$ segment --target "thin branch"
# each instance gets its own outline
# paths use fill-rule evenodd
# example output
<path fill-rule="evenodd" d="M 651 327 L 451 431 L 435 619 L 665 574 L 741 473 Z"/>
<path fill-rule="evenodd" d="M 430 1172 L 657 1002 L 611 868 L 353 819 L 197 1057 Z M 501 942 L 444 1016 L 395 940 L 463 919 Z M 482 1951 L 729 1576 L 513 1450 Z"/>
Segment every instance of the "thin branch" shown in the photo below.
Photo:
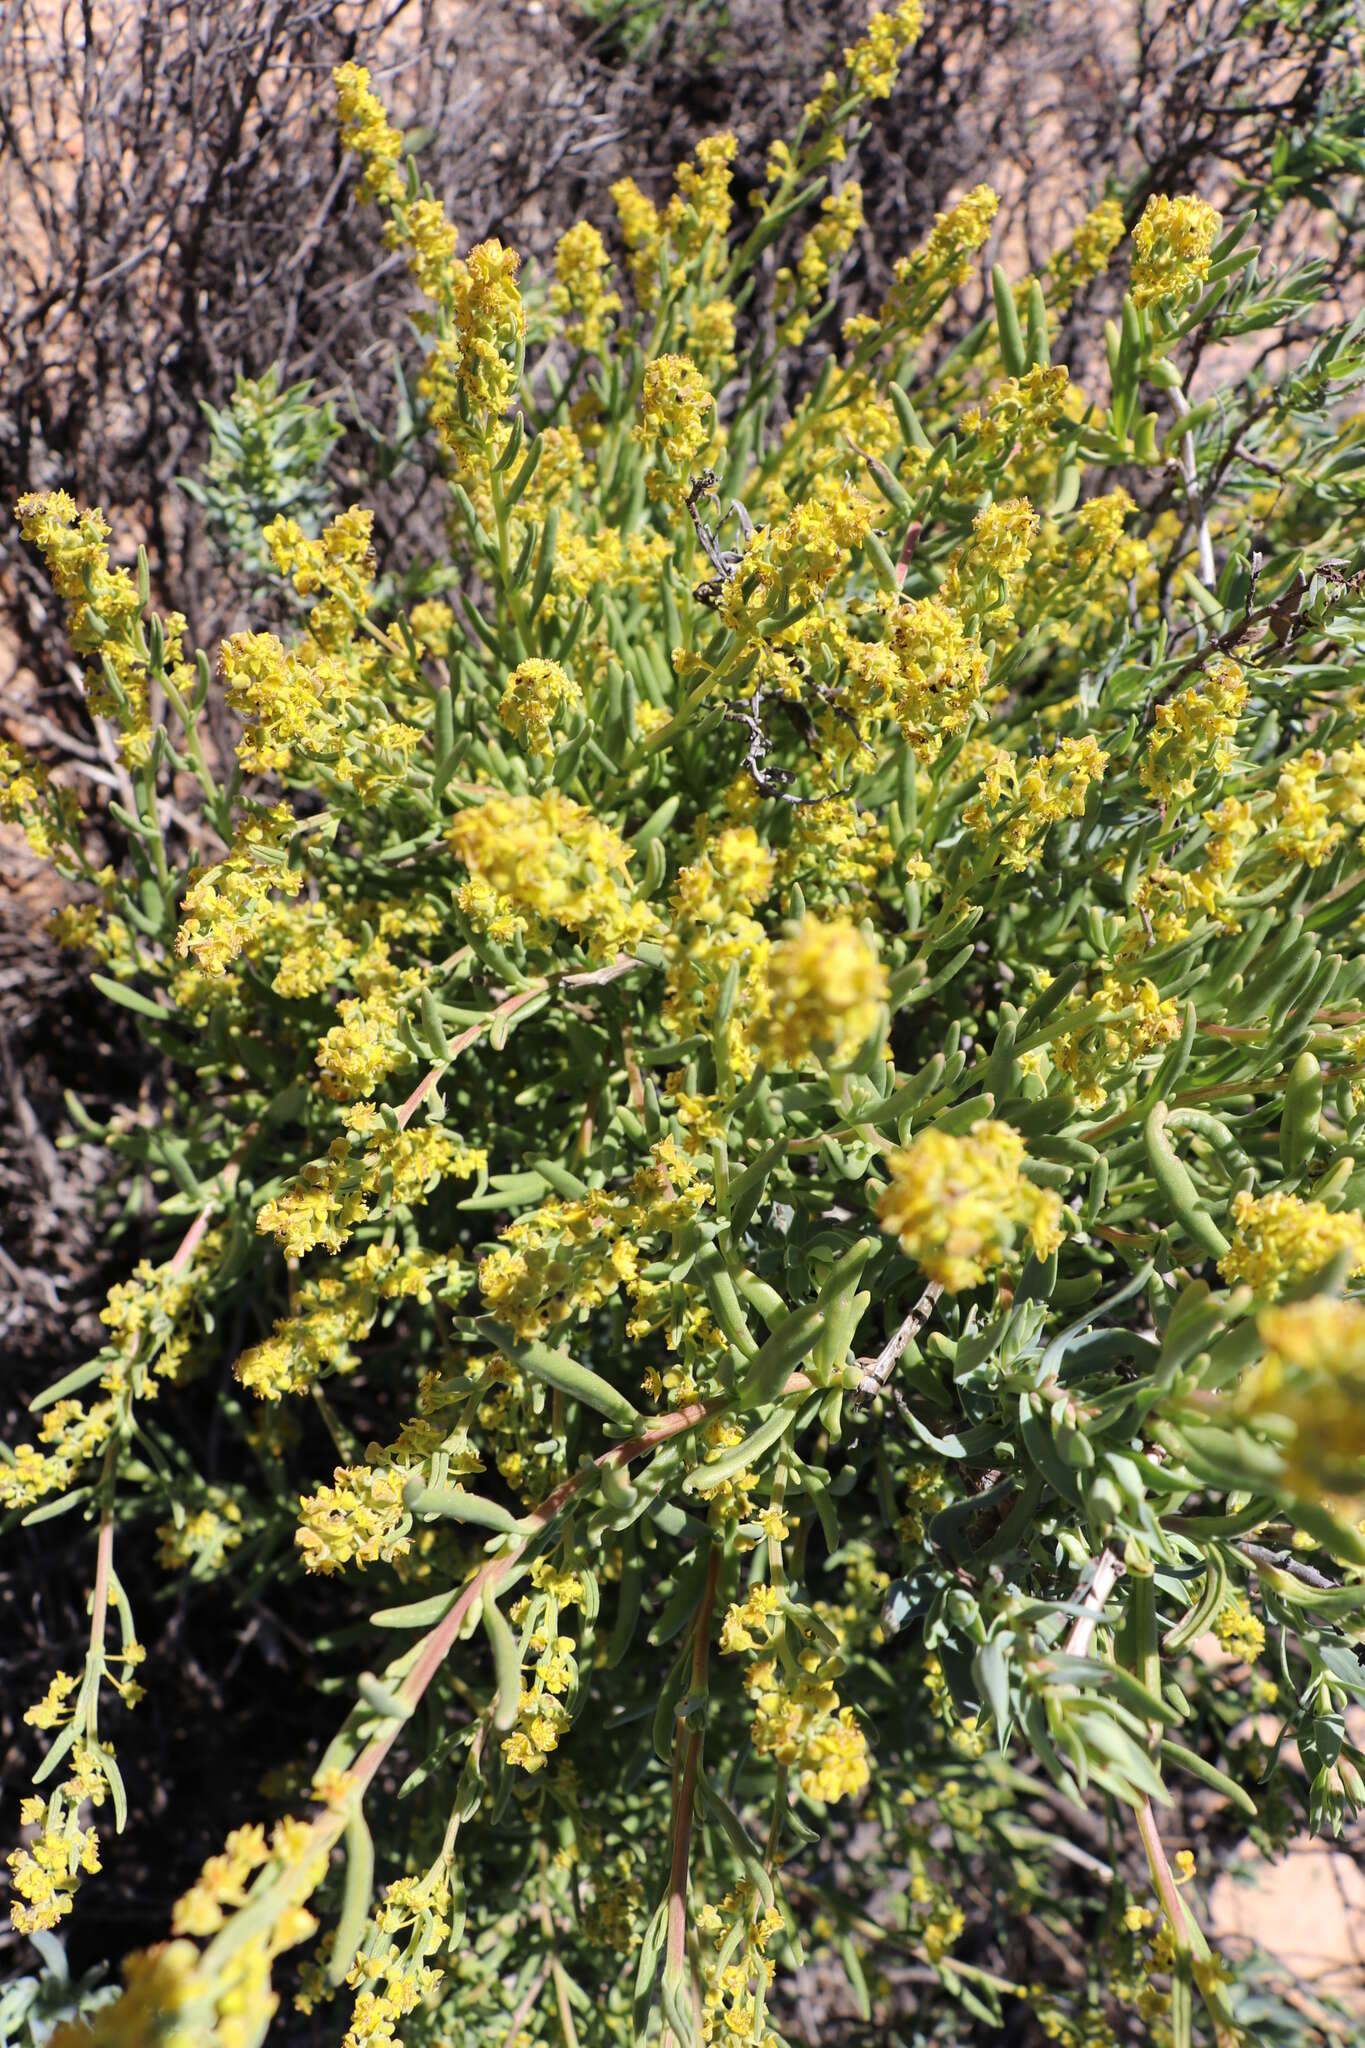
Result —
<path fill-rule="evenodd" d="M 943 1291 L 941 1282 L 930 1281 L 917 1302 L 880 1353 L 870 1360 L 858 1361 L 867 1368 L 854 1394 L 854 1406 L 868 1402 L 884 1389 L 898 1361 L 927 1321 Z"/>

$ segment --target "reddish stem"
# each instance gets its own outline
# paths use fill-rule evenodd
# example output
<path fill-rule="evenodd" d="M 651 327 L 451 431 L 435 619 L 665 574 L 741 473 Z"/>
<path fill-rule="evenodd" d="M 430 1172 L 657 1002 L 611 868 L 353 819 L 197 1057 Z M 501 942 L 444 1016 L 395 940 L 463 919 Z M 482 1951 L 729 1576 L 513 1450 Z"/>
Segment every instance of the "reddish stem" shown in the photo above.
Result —
<path fill-rule="evenodd" d="M 530 989 L 521 991 L 506 1000 L 476 1024 L 469 1027 L 449 1044 L 447 1058 L 426 1073 L 397 1112 L 397 1118 L 400 1128 L 405 1127 L 447 1068 L 492 1025 L 500 1019 L 509 1018 L 545 990 L 543 982 Z"/>
<path fill-rule="evenodd" d="M 725 1405 L 726 1396 L 713 1396 L 662 1416 L 636 1436 L 597 1456 L 593 1467 L 566 1478 L 524 1521 L 525 1533 L 510 1550 L 486 1563 L 464 1587 L 448 1614 L 424 1638 L 415 1661 L 397 1691 L 409 1711 L 415 1708 L 455 1643 L 474 1604 L 481 1601 L 486 1587 L 494 1588 L 515 1568 L 530 1542 L 586 1484 L 595 1471 L 620 1468 L 672 1438 L 698 1426 Z M 372 1782 L 403 1724 L 395 1719 L 368 1744 L 347 1775 L 362 1795 Z M 314 1823 L 313 1834 L 319 1845 L 336 1841 L 344 1825 L 345 1813 L 327 1812 Z M 793 1373 L 788 1379 L 783 1393 L 809 1390 L 812 1383 L 804 1373 Z M 720 1564 L 714 1554 L 708 1580 L 708 1613 Z"/>

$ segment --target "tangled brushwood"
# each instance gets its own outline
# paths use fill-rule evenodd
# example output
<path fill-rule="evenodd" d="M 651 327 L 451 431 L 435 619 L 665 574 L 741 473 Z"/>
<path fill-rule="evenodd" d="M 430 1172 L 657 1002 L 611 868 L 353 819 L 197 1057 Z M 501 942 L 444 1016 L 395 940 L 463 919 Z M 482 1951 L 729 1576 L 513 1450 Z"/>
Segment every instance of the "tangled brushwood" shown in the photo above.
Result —
<path fill-rule="evenodd" d="M 450 480 L 447 559 L 377 564 L 366 510 L 231 530 L 293 630 L 236 632 L 210 657 L 150 606 L 147 566 L 117 567 L 105 521 L 57 490 L 19 504 L 121 756 L 127 864 L 95 870 L 72 791 L 10 745 L 0 759 L 0 808 L 74 886 L 58 924 L 170 1073 L 158 1114 L 85 1130 L 155 1199 L 160 1248 L 112 1291 L 104 1350 L 36 1401 L 33 1433 L 0 1462 L 0 1503 L 16 1518 L 90 1524 L 89 1649 L 25 1715 L 46 1742 L 10 1861 L 13 1925 L 45 1942 L 126 1813 L 115 1746 L 136 1745 L 144 1632 L 125 1591 L 124 1549 L 150 1549 L 187 1590 L 362 1575 L 371 1618 L 326 1645 L 340 1702 L 293 1771 L 291 1811 L 244 1782 L 239 1823 L 111 1997 L 58 2027 L 53 2048 L 248 2048 L 307 2013 L 312 2038 L 360 2044 L 799 2043 L 792 1974 L 828 1952 L 874 2039 L 1207 2042 L 1262 2040 L 1252 1994 L 1203 1933 L 1194 1857 L 1163 1842 L 1163 1816 L 1197 1787 L 1222 1850 L 1346 1826 L 1362 1802 L 1365 1620 L 1365 568 L 1354 526 L 1365 485 L 1365 332 L 1318 307 L 1314 264 L 1265 276 L 1248 225 L 1187 194 L 1101 202 L 1036 277 L 993 276 L 993 310 L 952 328 L 997 206 L 984 186 L 938 217 L 881 302 L 845 322 L 793 410 L 777 403 L 826 322 L 862 214 L 844 140 L 918 33 L 918 0 L 904 0 L 826 74 L 744 218 L 731 199 L 732 137 L 703 141 L 663 207 L 622 179 L 616 224 L 572 226 L 542 280 L 495 240 L 465 252 L 361 67 L 336 73 L 342 142 L 420 296 L 413 391 Z M 1093 282 L 1117 267 L 1129 280 L 1104 370 L 1082 390 L 1049 347 Z M 1064 1975 L 1023 1967 L 1010 1928 L 1065 1877 L 1079 1938 Z M 797 214 L 809 225 L 764 333 L 744 319 L 756 267 Z M 216 1412 L 214 1469 L 201 1471 L 176 1423 L 207 1381 Z M 219 692 L 240 722 L 235 765 L 205 742 L 205 706 Z M 201 818 L 212 859 L 178 867 L 170 803 Z"/>

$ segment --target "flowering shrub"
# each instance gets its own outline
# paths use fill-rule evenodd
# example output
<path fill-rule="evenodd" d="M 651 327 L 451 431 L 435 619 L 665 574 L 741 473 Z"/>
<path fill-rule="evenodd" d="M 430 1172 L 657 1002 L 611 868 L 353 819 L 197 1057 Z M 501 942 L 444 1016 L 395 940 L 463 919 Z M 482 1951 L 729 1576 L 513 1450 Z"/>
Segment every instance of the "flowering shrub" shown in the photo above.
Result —
<path fill-rule="evenodd" d="M 255 2044 L 290 2000 L 338 2042 L 781 2041 L 789 1973 L 829 1948 L 864 2015 L 891 2013 L 890 1955 L 917 1958 L 917 2040 L 959 2041 L 1029 2002 L 1047 2039 L 1250 2040 L 1241 1987 L 1211 1950 L 1161 1821 L 1174 1789 L 1212 1791 L 1224 1840 L 1282 1841 L 1303 1801 L 1276 1755 L 1296 1742 L 1313 1826 L 1335 1831 L 1365 1798 L 1351 1725 L 1365 1597 L 1365 1164 L 1363 588 L 1349 528 L 1361 487 L 1358 326 L 1306 328 L 1315 272 L 1265 279 L 1244 231 L 1192 196 L 1151 197 L 1131 239 L 1106 199 L 1037 278 L 993 277 L 994 311 L 946 345 L 943 316 L 979 261 L 996 201 L 981 187 L 940 218 L 783 413 L 778 375 L 820 326 L 861 217 L 842 138 L 918 32 L 909 0 L 848 49 L 739 221 L 726 135 L 704 142 L 661 210 L 627 179 L 616 188 L 621 269 L 595 225 L 570 227 L 545 280 L 492 240 L 464 254 L 360 68 L 337 73 L 342 140 L 421 296 L 419 395 L 449 476 L 449 559 L 378 565 L 367 511 L 270 519 L 260 542 L 298 620 L 191 653 L 184 620 L 151 613 L 146 569 L 115 566 L 104 520 L 56 491 L 20 502 L 136 797 L 124 869 L 92 869 L 72 794 L 11 748 L 0 763 L 0 807 L 79 886 L 57 923 L 175 1074 L 160 1115 L 99 1134 L 156 1197 L 165 1247 L 112 1291 L 103 1351 L 48 1392 L 0 1469 L 0 1501 L 17 1516 L 86 1516 L 93 1549 L 89 1650 L 25 1716 L 48 1740 L 10 1862 L 16 1928 L 58 1929 L 125 1806 L 116 1753 L 145 1653 L 119 1570 L 128 1543 L 190 1581 L 362 1575 L 375 1603 L 349 1705 L 275 1818 L 245 1786 L 241 1823 L 178 1903 L 166 1943 L 128 1959 L 123 1992 L 54 2041 Z M 1080 1969 L 1056 1992 L 1018 1971 L 1009 1930 L 1078 1858 L 1093 1891 Z M 1049 353 L 1057 324 L 1110 262 L 1132 266 L 1103 384 L 1082 391 Z M 237 1453 L 208 1479 L 176 1434 L 181 1389 L 208 1374 Z M 754 266 L 800 208 L 811 224 L 765 337 L 741 318 Z M 197 791 L 212 858 L 176 867 L 165 799 Z M 1107 1817 L 1107 1862 L 1038 1823 L 1046 1798 Z M 201 736 L 216 691 L 241 726 L 230 769 Z M 1260 368 L 1216 384 L 1220 345 L 1251 336 Z M 969 1943 L 965 1895 L 984 1882 L 996 1909 Z"/>

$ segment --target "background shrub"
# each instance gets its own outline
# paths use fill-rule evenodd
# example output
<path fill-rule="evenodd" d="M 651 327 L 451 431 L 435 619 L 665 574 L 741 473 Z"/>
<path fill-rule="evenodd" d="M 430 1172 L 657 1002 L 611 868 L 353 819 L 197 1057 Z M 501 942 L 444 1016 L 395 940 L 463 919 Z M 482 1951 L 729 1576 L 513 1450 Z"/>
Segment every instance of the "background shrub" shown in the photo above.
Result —
<path fill-rule="evenodd" d="M 20 532 L 50 578 L 112 759 L 103 822 L 38 758 L 6 750 L 4 807 L 77 892 L 58 924 L 158 1062 L 157 1101 L 104 1129 L 113 1192 L 155 1212 L 147 1259 L 110 1294 L 102 1353 L 47 1392 L 0 1485 L 26 1523 L 98 1524 L 85 1669 L 61 1668 L 27 1718 L 57 1738 L 12 1862 L 18 1927 L 42 1940 L 124 1816 L 109 1727 L 142 1690 L 128 1543 L 179 1580 L 180 1629 L 247 1611 L 282 1668 L 356 1702 L 320 1757 L 317 1701 L 293 1695 L 278 1719 L 294 1781 L 217 1787 L 233 1828 L 93 2036 L 261 2039 L 283 1990 L 327 2039 L 347 2030 L 327 1980 L 351 1980 L 350 2039 L 749 2033 L 784 2024 L 767 1966 L 828 1952 L 868 2026 L 930 2040 L 986 2029 L 1314 2037 L 1210 1956 L 1157 1825 L 1168 1781 L 1210 1790 L 1210 1839 L 1283 1840 L 1298 1796 L 1243 1725 L 1273 1705 L 1307 1762 L 1310 1818 L 1334 1828 L 1354 1809 L 1359 1456 L 1356 920 L 1359 789 L 1351 391 L 1361 362 L 1333 263 L 1265 266 L 1247 232 L 1302 191 L 1330 219 L 1353 167 L 1337 9 L 1319 13 L 1301 153 L 1271 162 L 1230 230 L 1206 200 L 1149 191 L 1101 201 L 1031 280 L 976 285 L 995 195 L 975 188 L 883 276 L 861 256 L 844 130 L 888 97 L 916 16 L 906 8 L 845 54 L 738 212 L 735 139 L 702 137 L 665 208 L 616 181 L 618 266 L 591 223 L 560 237 L 539 277 L 487 238 L 464 255 L 362 70 L 341 67 L 342 142 L 424 298 L 392 425 L 368 420 L 379 486 L 418 490 L 390 533 L 338 492 L 335 400 L 267 374 L 207 410 L 211 454 L 188 491 L 250 614 L 208 660 L 153 597 L 149 554 L 115 567 L 102 521 L 59 491 L 24 496 Z M 1058 1858 L 1095 1879 L 1055 1903 L 1088 1941 L 1085 1977 L 1040 1978 L 1033 1931 Z M 1103 1808 L 1102 1858 L 1039 1825 L 1047 1787 Z M 1053 360 L 1095 338 L 1084 389 Z M 1212 1626 L 1235 1665 L 1214 1677 L 1197 1645 Z"/>

